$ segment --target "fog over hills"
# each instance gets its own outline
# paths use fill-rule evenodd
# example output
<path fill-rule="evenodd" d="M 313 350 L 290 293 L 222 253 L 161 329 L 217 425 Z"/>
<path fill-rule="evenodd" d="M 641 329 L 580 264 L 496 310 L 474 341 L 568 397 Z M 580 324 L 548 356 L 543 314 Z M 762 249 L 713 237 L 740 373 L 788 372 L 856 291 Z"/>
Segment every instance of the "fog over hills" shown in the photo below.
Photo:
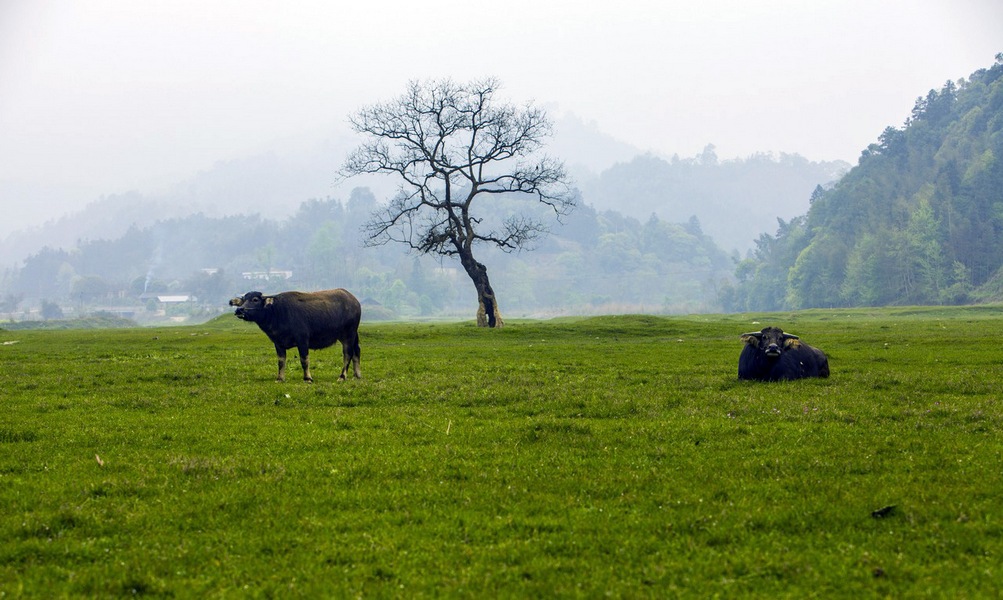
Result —
<path fill-rule="evenodd" d="M 563 160 L 581 190 L 584 202 L 601 211 L 612 210 L 643 220 L 654 214 L 667 221 L 684 222 L 696 215 L 703 227 L 724 249 L 745 251 L 760 232 L 773 232 L 778 217 L 787 219 L 805 212 L 814 185 L 829 183 L 848 167 L 844 162 L 812 163 L 802 157 L 761 155 L 724 162 L 707 154 L 689 159 L 658 157 L 620 141 L 570 114 L 555 121 L 555 134 L 546 148 L 547 153 Z M 279 221 L 292 214 L 303 201 L 316 198 L 346 199 L 355 187 L 369 187 L 379 199 L 393 194 L 396 184 L 389 176 L 339 180 L 337 170 L 359 140 L 347 132 L 317 132 L 279 141 L 266 151 L 224 161 L 161 189 L 112 192 L 95 197 L 82 211 L 51 215 L 63 190 L 22 190 L 19 210 L 32 214 L 35 225 L 8 233 L 0 242 L 0 267 L 9 268 L 44 247 L 72 249 L 80 240 L 115 239 L 132 227 L 143 227 L 160 220 L 199 213 L 209 216 L 256 214 Z"/>
<path fill-rule="evenodd" d="M 798 155 L 758 154 L 747 158 L 720 161 L 710 146 L 699 156 L 683 160 L 677 156 L 667 160 L 650 154 L 634 157 L 631 161 L 613 165 L 582 190 L 586 200 L 599 210 L 614 210 L 642 220 L 654 215 L 669 222 L 685 222 L 693 216 L 698 219 L 704 232 L 711 236 L 722 249 L 744 251 L 750 249 L 761 233 L 776 233 L 779 218 L 787 221 L 806 212 L 813 193 L 818 186 L 825 187 L 837 180 L 848 170 L 849 165 L 841 161 L 813 162 Z"/>

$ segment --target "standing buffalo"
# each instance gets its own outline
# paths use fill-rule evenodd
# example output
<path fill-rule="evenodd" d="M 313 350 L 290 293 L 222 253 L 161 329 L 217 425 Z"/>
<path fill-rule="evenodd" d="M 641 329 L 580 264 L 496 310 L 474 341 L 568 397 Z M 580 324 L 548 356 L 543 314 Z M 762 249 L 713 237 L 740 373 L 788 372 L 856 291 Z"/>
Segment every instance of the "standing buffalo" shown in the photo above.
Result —
<path fill-rule="evenodd" d="M 286 349 L 294 347 L 298 349 L 305 382 L 312 382 L 309 366 L 309 350 L 327 348 L 340 341 L 343 349 L 344 364 L 339 379 L 344 381 L 350 363 L 354 364 L 354 378 L 361 378 L 360 365 L 361 355 L 358 332 L 361 316 L 361 305 L 353 295 L 344 289 L 337 289 L 310 293 L 291 291 L 268 296 L 256 291 L 247 292 L 244 296 L 230 300 L 229 305 L 238 307 L 234 314 L 238 318 L 256 323 L 274 344 L 278 358 L 278 381 L 285 381 Z"/>
<path fill-rule="evenodd" d="M 769 381 L 797 379 L 807 377 L 829 377 L 829 370 L 827 357 L 822 351 L 800 341 L 798 336 L 786 333 L 775 327 L 767 327 L 758 332 L 744 333 L 740 339 L 746 344 L 739 358 L 738 377 L 742 379 Z"/>

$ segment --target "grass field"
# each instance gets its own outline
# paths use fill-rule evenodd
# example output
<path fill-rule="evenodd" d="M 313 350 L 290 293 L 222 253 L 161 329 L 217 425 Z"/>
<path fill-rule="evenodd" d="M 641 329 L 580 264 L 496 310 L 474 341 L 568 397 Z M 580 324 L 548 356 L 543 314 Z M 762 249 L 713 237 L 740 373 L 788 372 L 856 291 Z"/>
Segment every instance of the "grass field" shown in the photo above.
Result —
<path fill-rule="evenodd" d="M 802 312 L 795 314 L 570 319 L 508 323 L 504 330 L 479 330 L 471 324 L 362 324 L 362 380 L 339 383 L 340 347 L 311 354 L 314 384 L 303 383 L 297 360 L 290 360 L 288 383 L 275 383 L 275 354 L 263 332 L 228 316 L 198 327 L 71 331 L 0 331 L 0 597 L 473 597 L 998 597 L 1003 574 L 1003 309 L 984 307 Z M 767 384 L 737 381 L 739 333 L 776 324 L 829 353 L 832 378 Z"/>

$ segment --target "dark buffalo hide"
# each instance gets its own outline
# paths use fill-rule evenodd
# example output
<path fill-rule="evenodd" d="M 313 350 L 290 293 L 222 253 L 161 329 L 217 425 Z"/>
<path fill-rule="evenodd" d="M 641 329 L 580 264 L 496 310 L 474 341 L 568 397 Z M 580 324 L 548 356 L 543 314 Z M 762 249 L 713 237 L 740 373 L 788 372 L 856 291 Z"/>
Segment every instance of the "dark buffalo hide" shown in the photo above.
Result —
<path fill-rule="evenodd" d="M 829 377 L 829 369 L 827 357 L 822 351 L 801 341 L 798 336 L 786 333 L 776 327 L 767 327 L 758 332 L 744 333 L 741 338 L 745 345 L 739 358 L 738 377 L 743 379 L 767 381 L 788 380 L 810 377 Z"/>
<path fill-rule="evenodd" d="M 361 354 L 359 342 L 358 329 L 361 319 L 361 304 L 351 293 L 343 289 L 337 289 L 309 293 L 290 291 L 268 296 L 256 291 L 249 292 L 240 297 L 232 299 L 229 304 L 238 307 L 234 313 L 238 318 L 256 323 L 274 344 L 278 359 L 278 381 L 285 381 L 286 353 L 288 348 L 298 348 L 304 380 L 312 381 L 309 365 L 309 350 L 327 348 L 341 341 L 343 352 L 343 367 L 339 379 L 344 381 L 350 364 L 354 366 L 354 378 L 361 378 L 360 364 Z"/>

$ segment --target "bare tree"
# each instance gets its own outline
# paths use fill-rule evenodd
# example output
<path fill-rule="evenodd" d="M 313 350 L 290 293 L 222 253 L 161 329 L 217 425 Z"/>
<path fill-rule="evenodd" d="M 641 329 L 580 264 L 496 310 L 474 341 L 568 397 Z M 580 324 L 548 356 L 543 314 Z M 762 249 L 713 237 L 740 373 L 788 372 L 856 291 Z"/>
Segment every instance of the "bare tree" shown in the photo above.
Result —
<path fill-rule="evenodd" d="M 523 108 L 495 101 L 495 95 L 501 84 L 493 78 L 461 85 L 448 80 L 410 83 L 405 93 L 394 100 L 361 109 L 349 119 L 355 131 L 366 136 L 365 142 L 350 155 L 341 171 L 346 176 L 370 173 L 394 174 L 402 181 L 398 192 L 386 206 L 374 212 L 364 227 L 370 246 L 398 241 L 419 253 L 457 257 L 476 288 L 478 300 L 477 325 L 495 327 L 504 324 L 484 265 L 474 259 L 473 247 L 481 243 L 511 252 L 529 248 L 532 242 L 549 231 L 544 220 L 527 210 L 504 217 L 481 206 L 506 197 L 528 198 L 552 210 L 558 220 L 574 208 L 575 200 L 563 163 L 541 154 L 544 139 L 551 135 L 551 123 L 543 111 L 528 105 Z"/>

